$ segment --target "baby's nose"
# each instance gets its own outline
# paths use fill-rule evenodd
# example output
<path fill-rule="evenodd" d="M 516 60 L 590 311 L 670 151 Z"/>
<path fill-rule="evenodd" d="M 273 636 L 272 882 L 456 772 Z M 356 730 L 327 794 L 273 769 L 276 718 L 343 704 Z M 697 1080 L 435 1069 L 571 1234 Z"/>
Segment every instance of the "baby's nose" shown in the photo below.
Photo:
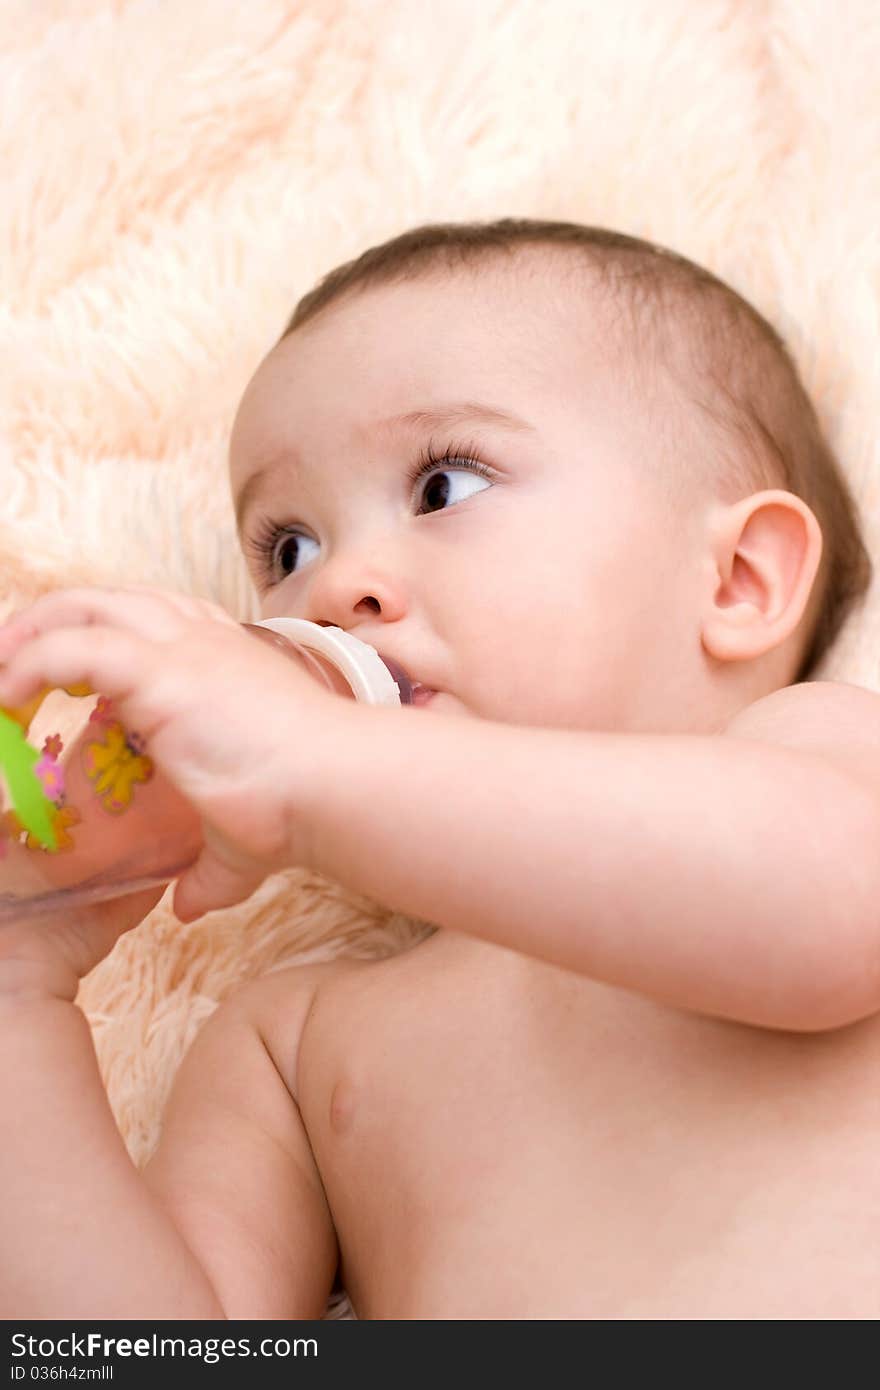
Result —
<path fill-rule="evenodd" d="M 404 579 L 389 568 L 379 571 L 375 565 L 331 561 L 316 574 L 309 589 L 306 617 L 315 623 L 348 629 L 359 620 L 380 617 L 384 622 L 398 621 L 407 614 L 410 597 Z"/>

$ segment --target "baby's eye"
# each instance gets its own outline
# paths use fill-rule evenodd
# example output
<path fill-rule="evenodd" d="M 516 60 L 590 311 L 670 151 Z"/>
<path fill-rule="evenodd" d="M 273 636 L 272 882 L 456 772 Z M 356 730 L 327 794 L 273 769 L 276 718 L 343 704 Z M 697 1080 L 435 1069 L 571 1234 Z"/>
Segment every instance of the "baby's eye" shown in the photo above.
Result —
<path fill-rule="evenodd" d="M 494 473 L 469 453 L 455 454 L 452 446 L 440 457 L 430 451 L 421 457 L 408 479 L 414 491 L 422 478 L 428 478 L 421 492 L 424 512 L 443 510 L 494 484 Z M 301 571 L 315 557 L 309 551 L 308 546 L 318 547 L 319 542 L 291 527 L 264 520 L 254 536 L 245 540 L 245 548 L 255 558 L 260 576 L 271 585 Z"/>
<path fill-rule="evenodd" d="M 484 489 L 482 485 L 491 486 L 491 476 L 488 469 L 475 459 L 462 458 L 438 467 L 434 462 L 429 462 L 421 467 L 412 481 L 416 484 L 422 476 L 429 475 L 422 492 L 422 500 L 427 512 L 445 509 Z M 470 487 L 473 482 L 480 484 L 476 488 Z"/>
<path fill-rule="evenodd" d="M 257 561 L 260 574 L 271 582 L 277 582 L 295 572 L 299 572 L 309 560 L 308 545 L 319 545 L 314 539 L 291 528 L 281 527 L 266 521 L 255 536 L 246 543 L 247 548 Z"/>
<path fill-rule="evenodd" d="M 318 549 L 318 542 L 311 537 L 294 531 L 280 531 L 273 555 L 273 571 L 284 577 L 289 573 L 298 572 L 313 558 L 308 549 L 310 545 Z"/>

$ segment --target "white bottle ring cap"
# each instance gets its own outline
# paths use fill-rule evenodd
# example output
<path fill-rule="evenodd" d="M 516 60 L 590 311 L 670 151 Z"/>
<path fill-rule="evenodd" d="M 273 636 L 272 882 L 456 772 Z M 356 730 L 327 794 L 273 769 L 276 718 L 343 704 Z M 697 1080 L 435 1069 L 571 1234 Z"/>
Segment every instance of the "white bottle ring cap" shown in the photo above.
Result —
<path fill-rule="evenodd" d="M 387 666 L 373 647 L 340 628 L 333 626 L 325 627 L 307 620 L 280 617 L 262 620 L 254 625 L 269 628 L 305 648 L 326 658 L 340 671 L 350 686 L 354 697 L 360 702 L 373 705 L 397 705 L 401 703 L 399 689 Z"/>

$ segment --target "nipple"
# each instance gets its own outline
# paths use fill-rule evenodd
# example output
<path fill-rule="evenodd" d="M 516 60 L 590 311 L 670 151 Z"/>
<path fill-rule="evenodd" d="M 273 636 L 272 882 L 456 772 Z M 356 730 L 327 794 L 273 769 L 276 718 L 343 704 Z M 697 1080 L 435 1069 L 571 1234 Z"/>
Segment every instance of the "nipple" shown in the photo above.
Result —
<path fill-rule="evenodd" d="M 335 1084 L 331 1094 L 329 1112 L 330 1127 L 336 1134 L 343 1135 L 351 1129 L 354 1120 L 355 1098 L 354 1086 L 347 1079 L 342 1079 Z"/>

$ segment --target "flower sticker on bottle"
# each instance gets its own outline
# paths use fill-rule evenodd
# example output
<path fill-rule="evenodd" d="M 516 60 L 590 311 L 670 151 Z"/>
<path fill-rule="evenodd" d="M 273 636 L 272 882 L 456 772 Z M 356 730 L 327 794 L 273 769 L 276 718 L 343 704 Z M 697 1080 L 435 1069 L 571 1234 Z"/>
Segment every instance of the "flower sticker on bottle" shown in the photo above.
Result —
<path fill-rule="evenodd" d="M 121 723 L 103 723 L 102 718 L 95 719 L 96 710 L 90 718 L 104 731 L 104 742 L 90 742 L 83 748 L 83 765 L 87 776 L 94 784 L 104 809 L 113 814 L 121 814 L 131 805 L 134 784 L 149 782 L 153 774 L 153 761 L 140 752 L 137 736 L 128 737 Z"/>
<path fill-rule="evenodd" d="M 35 770 L 41 761 L 41 753 L 26 740 L 19 711 L 0 711 L 0 769 L 11 806 L 4 816 L 6 836 L 19 836 L 25 828 L 38 845 L 54 851 L 58 846 L 53 824 L 57 808 L 46 794 L 43 782 Z"/>
<path fill-rule="evenodd" d="M 59 734 L 52 734 L 45 739 L 41 756 L 33 767 L 34 774 L 40 782 L 44 796 L 51 805 L 49 816 L 55 843 L 54 848 L 56 852 L 68 851 L 74 848 L 73 838 L 67 832 L 82 819 L 75 808 L 66 804 L 64 769 L 59 760 L 64 746 Z M 7 837 L 21 843 L 21 836 L 26 832 L 24 842 L 25 848 L 32 850 L 48 848 L 47 844 L 20 819 L 15 810 L 10 810 L 6 813 L 4 831 Z M 0 858 L 8 846 L 0 845 Z"/>
<path fill-rule="evenodd" d="M 46 739 L 42 753 L 24 737 L 36 714 L 52 688 L 47 686 L 41 689 L 21 706 L 0 709 L 0 774 L 11 806 L 4 815 L 0 827 L 0 858 L 5 858 L 9 850 L 9 841 L 27 831 L 27 847 L 52 851 L 73 846 L 66 829 L 81 819 L 75 809 L 65 805 L 64 776 L 58 760 L 63 745 L 59 735 L 51 735 Z M 79 683 L 61 688 L 69 695 L 76 697 L 89 696 L 94 693 L 87 684 Z"/>

